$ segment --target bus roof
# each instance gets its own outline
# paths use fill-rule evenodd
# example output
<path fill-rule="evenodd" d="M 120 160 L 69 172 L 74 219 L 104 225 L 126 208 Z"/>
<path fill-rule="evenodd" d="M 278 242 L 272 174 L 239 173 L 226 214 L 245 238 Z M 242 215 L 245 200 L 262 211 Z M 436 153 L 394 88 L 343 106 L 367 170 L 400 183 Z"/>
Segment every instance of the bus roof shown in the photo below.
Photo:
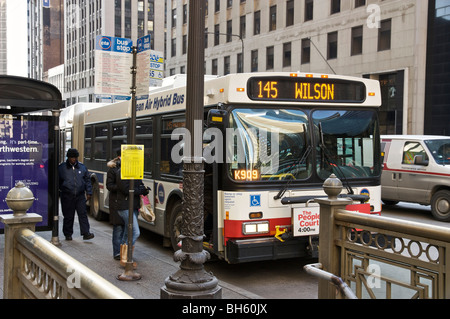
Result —
<path fill-rule="evenodd" d="M 364 85 L 366 94 L 361 102 L 320 102 L 321 106 L 339 107 L 345 105 L 350 105 L 360 107 L 379 107 L 381 103 L 381 95 L 379 82 L 375 80 L 346 76 L 303 73 L 271 72 L 261 72 L 257 73 L 249 73 L 231 74 L 219 77 L 215 76 L 205 76 L 204 95 L 204 107 L 220 104 L 274 105 L 278 104 L 289 105 L 303 105 L 310 106 L 312 102 L 308 101 L 254 100 L 249 95 L 249 80 L 261 78 L 270 79 L 298 79 L 298 82 L 307 81 L 312 86 L 314 81 L 332 83 L 352 82 Z M 181 111 L 186 110 L 186 75 L 176 75 L 165 79 L 164 86 L 150 90 L 148 98 L 137 99 L 137 117 Z M 94 123 L 131 117 L 131 101 L 123 101 L 118 103 L 114 103 L 86 112 L 85 123 Z"/>

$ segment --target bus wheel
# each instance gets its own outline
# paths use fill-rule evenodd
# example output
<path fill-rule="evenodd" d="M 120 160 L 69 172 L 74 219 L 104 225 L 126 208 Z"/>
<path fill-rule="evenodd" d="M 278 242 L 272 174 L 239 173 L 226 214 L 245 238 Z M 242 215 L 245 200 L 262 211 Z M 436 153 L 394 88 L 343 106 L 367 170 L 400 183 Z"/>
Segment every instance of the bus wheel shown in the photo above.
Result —
<path fill-rule="evenodd" d="M 174 251 L 179 250 L 181 247 L 177 245 L 179 242 L 178 238 L 181 234 L 182 220 L 182 215 L 183 209 L 181 201 L 177 201 L 173 206 L 171 212 L 170 219 L 170 223 L 169 227 L 170 231 L 170 238 L 172 247 Z"/>
<path fill-rule="evenodd" d="M 439 221 L 450 222 L 450 191 L 446 190 L 441 190 L 437 192 L 432 196 L 431 205 L 431 209 L 433 217 Z"/>
<path fill-rule="evenodd" d="M 90 213 L 96 220 L 100 221 L 103 219 L 103 215 L 101 211 L 100 210 L 100 204 L 99 187 L 98 183 L 93 183 L 92 186 L 93 193 L 89 202 Z"/>

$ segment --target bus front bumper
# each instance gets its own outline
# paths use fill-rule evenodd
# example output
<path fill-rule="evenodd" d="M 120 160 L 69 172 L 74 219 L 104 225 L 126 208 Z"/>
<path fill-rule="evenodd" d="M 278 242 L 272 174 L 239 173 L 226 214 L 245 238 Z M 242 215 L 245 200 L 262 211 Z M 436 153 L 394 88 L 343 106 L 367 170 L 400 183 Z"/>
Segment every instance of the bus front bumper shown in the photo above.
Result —
<path fill-rule="evenodd" d="M 229 263 L 233 264 L 257 261 L 283 259 L 309 256 L 308 250 L 309 242 L 309 237 L 298 237 L 282 242 L 272 236 L 271 238 L 239 239 L 231 239 L 227 241 L 226 250 L 226 258 Z"/>

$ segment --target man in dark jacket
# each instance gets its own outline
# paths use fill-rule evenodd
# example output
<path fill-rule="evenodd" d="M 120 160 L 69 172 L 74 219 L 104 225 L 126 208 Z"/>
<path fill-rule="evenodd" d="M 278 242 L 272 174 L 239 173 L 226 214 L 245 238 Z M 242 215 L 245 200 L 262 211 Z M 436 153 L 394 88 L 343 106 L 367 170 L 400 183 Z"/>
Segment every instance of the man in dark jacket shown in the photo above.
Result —
<path fill-rule="evenodd" d="M 62 163 L 58 166 L 59 183 L 59 187 L 62 211 L 64 217 L 63 222 L 63 232 L 67 240 L 72 240 L 74 218 L 76 210 L 78 216 L 80 227 L 80 232 L 84 240 L 86 240 L 94 238 L 94 234 L 90 233 L 90 227 L 87 215 L 86 204 L 86 199 L 89 200 L 92 194 L 92 185 L 89 176 L 88 170 L 83 164 L 78 161 L 79 152 L 76 149 L 70 148 L 67 153 L 67 158 L 66 162 Z"/>

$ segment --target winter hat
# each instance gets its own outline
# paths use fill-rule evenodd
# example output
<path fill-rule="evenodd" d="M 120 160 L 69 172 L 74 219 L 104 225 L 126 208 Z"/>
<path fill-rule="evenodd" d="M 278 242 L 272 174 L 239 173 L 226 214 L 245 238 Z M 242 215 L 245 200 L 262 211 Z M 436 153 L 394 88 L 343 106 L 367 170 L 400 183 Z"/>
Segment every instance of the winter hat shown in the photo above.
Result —
<path fill-rule="evenodd" d="M 70 148 L 67 152 L 67 158 L 76 157 L 76 158 L 79 157 L 79 154 L 78 150 L 74 148 Z"/>

